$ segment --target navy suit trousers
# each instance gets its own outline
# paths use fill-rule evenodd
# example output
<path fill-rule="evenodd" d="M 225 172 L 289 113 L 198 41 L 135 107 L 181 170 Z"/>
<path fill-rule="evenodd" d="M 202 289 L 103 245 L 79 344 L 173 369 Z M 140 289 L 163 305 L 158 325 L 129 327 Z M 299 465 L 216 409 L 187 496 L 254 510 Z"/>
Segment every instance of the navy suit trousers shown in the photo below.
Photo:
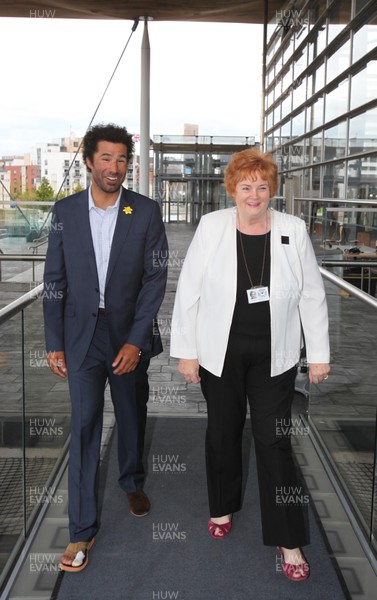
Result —
<path fill-rule="evenodd" d="M 99 315 L 93 338 L 87 354 L 80 368 L 76 371 L 69 369 L 68 377 L 71 401 L 71 433 L 68 486 L 70 542 L 87 541 L 98 532 L 98 512 L 99 464 L 103 420 L 104 390 L 108 379 L 118 430 L 119 485 L 126 493 L 142 490 L 145 477 L 142 460 L 146 416 L 149 391 L 147 373 L 149 361 L 141 362 L 135 371 L 122 375 L 114 375 L 112 366 L 115 356 L 114 351 L 111 347 L 105 315 Z"/>

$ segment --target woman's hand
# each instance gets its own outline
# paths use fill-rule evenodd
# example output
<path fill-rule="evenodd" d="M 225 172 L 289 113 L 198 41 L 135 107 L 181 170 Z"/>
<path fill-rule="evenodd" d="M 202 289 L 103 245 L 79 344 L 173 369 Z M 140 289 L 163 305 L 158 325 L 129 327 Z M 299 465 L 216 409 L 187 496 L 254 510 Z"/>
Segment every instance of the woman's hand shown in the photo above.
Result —
<path fill-rule="evenodd" d="M 199 370 L 199 363 L 197 359 L 180 359 L 178 365 L 178 370 L 183 376 L 187 383 L 200 383 Z"/>
<path fill-rule="evenodd" d="M 317 384 L 327 379 L 330 371 L 330 365 L 326 363 L 319 363 L 317 364 L 309 364 L 309 379 L 310 383 Z"/>

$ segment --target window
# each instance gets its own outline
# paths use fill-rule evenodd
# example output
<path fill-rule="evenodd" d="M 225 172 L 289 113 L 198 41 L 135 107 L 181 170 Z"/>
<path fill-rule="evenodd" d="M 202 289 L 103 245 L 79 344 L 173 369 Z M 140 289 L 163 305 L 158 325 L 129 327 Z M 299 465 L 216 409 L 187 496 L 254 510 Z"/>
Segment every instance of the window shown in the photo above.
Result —
<path fill-rule="evenodd" d="M 296 137 L 304 134 L 305 132 L 305 110 L 302 110 L 299 114 L 295 115 L 292 119 L 292 137 Z"/>
<path fill-rule="evenodd" d="M 306 77 L 301 78 L 297 79 L 292 86 L 293 92 L 292 90 L 293 100 L 293 110 L 299 106 L 304 103 L 306 99 L 307 81 Z"/>
<path fill-rule="evenodd" d="M 325 118 L 325 122 L 328 122 L 333 119 L 339 116 L 343 113 L 347 112 L 348 108 L 348 91 L 349 87 L 348 78 L 342 82 L 333 90 L 326 95 L 326 103 Z"/>
<path fill-rule="evenodd" d="M 345 162 L 330 164 L 323 166 L 323 193 L 324 197 L 333 198 L 345 198 Z"/>
<path fill-rule="evenodd" d="M 321 162 L 323 158 L 322 153 L 322 133 L 319 133 L 306 139 L 305 144 L 305 159 L 307 164 L 311 165 L 317 162 Z"/>
<path fill-rule="evenodd" d="M 289 92 L 287 96 L 282 103 L 281 108 L 282 114 L 281 112 L 281 117 L 282 119 L 288 115 L 291 112 L 292 108 L 291 94 Z"/>
<path fill-rule="evenodd" d="M 347 69 L 350 65 L 350 40 L 346 40 L 348 41 L 336 51 L 332 56 L 327 59 L 326 74 L 326 83 L 329 83 L 335 78 Z"/>
<path fill-rule="evenodd" d="M 347 195 L 348 198 L 367 199 L 377 199 L 377 182 L 376 157 L 366 157 L 365 158 L 352 160 L 348 164 L 348 172 Z M 365 217 L 372 218 L 372 213 L 365 213 Z"/>
<path fill-rule="evenodd" d="M 323 118 L 324 102 L 323 97 L 319 97 L 314 103 L 311 108 L 309 106 L 309 119 L 307 123 L 308 129 L 309 130 L 316 128 L 323 125 Z"/>
<path fill-rule="evenodd" d="M 369 150 L 376 149 L 377 131 L 377 107 L 350 119 L 349 127 L 349 142 L 348 144 L 349 154 L 353 154 Z M 375 158 L 377 164 L 377 157 L 376 159 Z"/>
<path fill-rule="evenodd" d="M 369 101 L 377 98 L 377 61 L 373 60 L 368 63 L 363 70 L 352 77 L 351 86 L 351 110 Z"/>
<path fill-rule="evenodd" d="M 267 116 L 265 120 L 266 122 L 266 130 L 269 130 L 273 125 L 273 111 L 271 111 Z"/>
<path fill-rule="evenodd" d="M 324 131 L 324 156 L 325 160 L 342 157 L 346 155 L 346 121 L 344 121 L 331 128 Z"/>
<path fill-rule="evenodd" d="M 321 89 L 322 89 L 325 83 L 325 67 L 323 62 L 316 70 L 312 75 L 313 79 L 313 83 L 314 87 L 313 92 L 317 92 Z"/>
<path fill-rule="evenodd" d="M 304 196 L 309 196 L 318 197 L 320 194 L 320 190 L 322 178 L 321 174 L 323 169 L 320 167 L 312 167 L 314 168 L 305 169 L 304 190 Z"/>
<path fill-rule="evenodd" d="M 285 74 L 282 79 L 282 90 L 283 92 L 287 90 L 292 83 L 293 75 L 293 69 L 292 64 L 291 66 Z"/>
<path fill-rule="evenodd" d="M 290 118 L 287 122 L 282 125 L 281 130 L 281 144 L 283 144 L 289 142 L 291 138 L 291 121 Z"/>
<path fill-rule="evenodd" d="M 299 55 L 301 56 L 296 57 L 295 61 L 294 62 L 294 78 L 297 79 L 307 66 L 307 54 L 305 50 Z"/>
<path fill-rule="evenodd" d="M 377 20 L 375 20 L 373 24 L 368 24 L 361 27 L 358 31 L 354 33 L 353 38 L 352 58 L 352 62 L 355 62 L 361 58 L 367 53 L 372 50 L 377 46 Z"/>
<path fill-rule="evenodd" d="M 320 29 L 318 31 L 317 39 L 315 43 L 315 56 L 317 56 L 324 50 L 326 46 L 327 34 L 326 26 L 322 25 Z"/>
<path fill-rule="evenodd" d="M 351 19 L 351 8 L 352 0 L 341 0 L 333 10 L 328 20 L 328 38 L 327 42 L 328 44 L 343 30 L 347 23 L 349 23 Z"/>

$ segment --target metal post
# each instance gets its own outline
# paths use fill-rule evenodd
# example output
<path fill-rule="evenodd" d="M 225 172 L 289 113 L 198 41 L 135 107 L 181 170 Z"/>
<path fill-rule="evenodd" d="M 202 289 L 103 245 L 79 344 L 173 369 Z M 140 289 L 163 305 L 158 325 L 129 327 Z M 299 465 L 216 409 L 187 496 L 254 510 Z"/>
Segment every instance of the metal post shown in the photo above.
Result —
<path fill-rule="evenodd" d="M 141 194 L 149 196 L 149 160 L 150 138 L 150 48 L 148 30 L 148 17 L 144 17 L 144 30 L 141 48 L 141 100 L 140 123 L 140 186 L 139 190 Z"/>

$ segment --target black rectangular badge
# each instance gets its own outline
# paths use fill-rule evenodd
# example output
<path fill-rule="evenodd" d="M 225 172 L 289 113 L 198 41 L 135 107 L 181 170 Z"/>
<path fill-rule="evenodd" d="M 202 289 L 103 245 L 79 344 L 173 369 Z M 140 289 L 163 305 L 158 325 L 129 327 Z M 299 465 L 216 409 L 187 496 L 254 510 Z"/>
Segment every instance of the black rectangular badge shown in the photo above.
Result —
<path fill-rule="evenodd" d="M 287 244 L 288 246 L 289 242 L 289 237 L 287 236 L 281 236 L 281 243 L 283 244 Z"/>

